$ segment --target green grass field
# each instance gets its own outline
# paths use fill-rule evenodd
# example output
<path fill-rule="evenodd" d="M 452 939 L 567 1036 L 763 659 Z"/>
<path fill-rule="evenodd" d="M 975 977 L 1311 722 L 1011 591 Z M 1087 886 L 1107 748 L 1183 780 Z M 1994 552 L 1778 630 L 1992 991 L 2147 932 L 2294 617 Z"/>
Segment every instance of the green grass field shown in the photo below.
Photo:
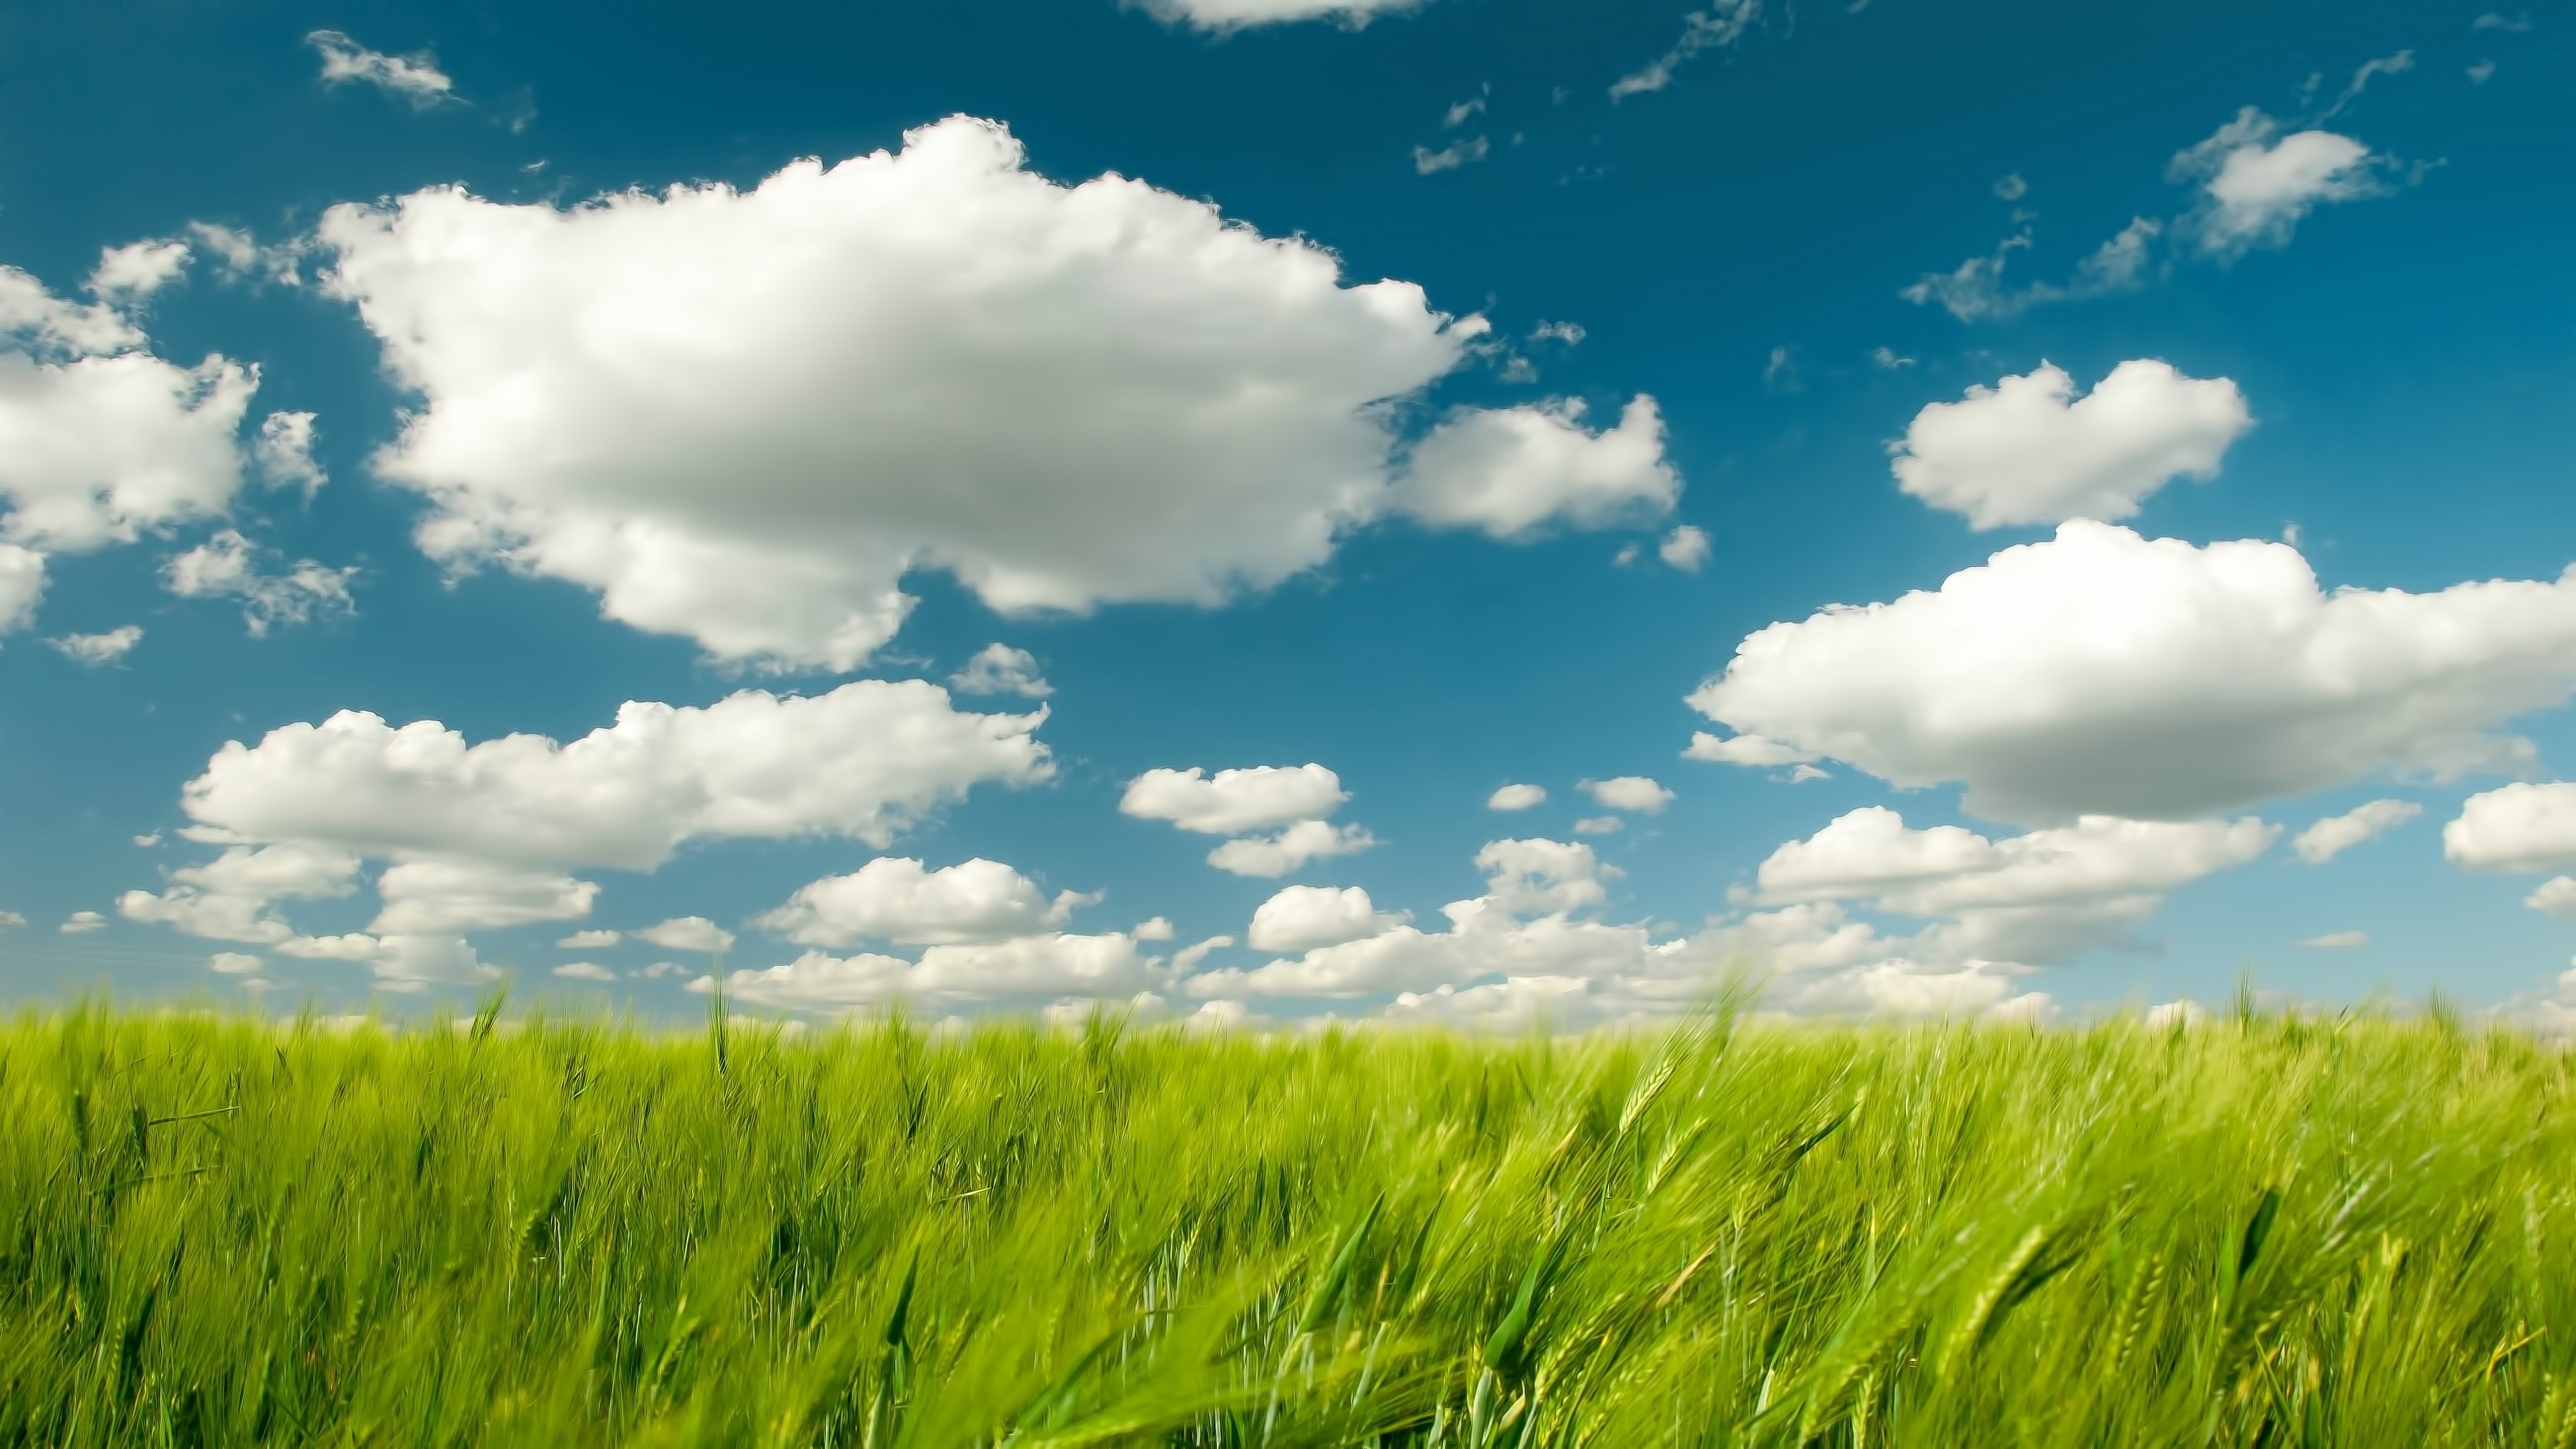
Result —
<path fill-rule="evenodd" d="M 0 1442 L 13 1444 L 1542 1445 L 2566 1445 L 2576 1438 L 2576 1155 L 2566 1051 L 2447 1020 L 2234 1018 L 2191 1028 L 1783 1028 L 1708 1020 L 1673 1037 L 1510 1042 L 1376 1032 L 1279 1040 L 998 1027 L 946 1038 L 885 1024 L 792 1037 L 747 1028 L 673 1035 L 570 1020 L 388 1031 L 87 1010 L 0 1026 Z"/>

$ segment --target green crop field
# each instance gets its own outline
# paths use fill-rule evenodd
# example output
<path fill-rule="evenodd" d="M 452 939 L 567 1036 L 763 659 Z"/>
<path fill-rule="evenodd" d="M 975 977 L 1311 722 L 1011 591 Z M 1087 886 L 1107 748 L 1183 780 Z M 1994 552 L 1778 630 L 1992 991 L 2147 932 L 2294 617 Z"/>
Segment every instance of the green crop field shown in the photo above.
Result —
<path fill-rule="evenodd" d="M 1278 1039 L 1000 1026 L 946 1037 L 891 1023 L 793 1035 L 741 1026 L 678 1034 L 534 1017 L 397 1031 L 84 1009 L 0 1028 L 0 1444 L 1493 1445 L 2567 1445 L 2576 1434 L 2576 1159 L 2566 1051 L 2449 1019 L 2232 1017 L 2189 1027 L 1787 1028 L 1712 1016 L 1670 1036 L 1510 1041 L 1371 1032 Z"/>

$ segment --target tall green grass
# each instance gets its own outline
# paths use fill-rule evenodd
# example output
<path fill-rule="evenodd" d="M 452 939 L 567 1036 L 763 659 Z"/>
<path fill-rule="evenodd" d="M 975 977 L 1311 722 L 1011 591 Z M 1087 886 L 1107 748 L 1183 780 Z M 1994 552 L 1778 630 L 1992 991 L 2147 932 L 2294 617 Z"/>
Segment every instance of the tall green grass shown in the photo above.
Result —
<path fill-rule="evenodd" d="M 0 1026 L 0 1434 L 13 1444 L 1486 1445 L 2566 1445 L 2576 1441 L 2576 1174 L 2568 1054 L 2517 1035 L 2420 1022 L 2243 1017 L 2194 1027 L 1789 1029 L 1711 1019 L 1668 1037 L 1491 1043 L 1431 1034 L 1344 1034 L 1285 1040 L 999 1027 L 944 1038 L 892 1023 L 792 1038 L 758 1028 L 673 1036 L 572 1020 L 392 1032 L 89 1010 Z"/>

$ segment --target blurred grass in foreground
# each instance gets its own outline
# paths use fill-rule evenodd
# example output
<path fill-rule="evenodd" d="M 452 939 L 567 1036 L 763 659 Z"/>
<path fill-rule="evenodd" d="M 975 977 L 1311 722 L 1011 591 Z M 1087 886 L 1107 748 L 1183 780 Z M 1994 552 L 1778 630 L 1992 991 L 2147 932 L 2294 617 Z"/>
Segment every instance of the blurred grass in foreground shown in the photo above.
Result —
<path fill-rule="evenodd" d="M 944 1039 L 893 1024 L 793 1037 L 739 1028 L 682 1036 L 547 1019 L 394 1033 L 87 1009 L 0 1028 L 0 1444 L 1547 1445 L 2566 1445 L 2576 1438 L 2576 1178 L 2565 1051 L 2451 1022 L 2250 1017 L 2170 1028 L 1755 1028 L 1715 1018 L 1669 1037 L 1500 1042 L 1371 1032 L 1280 1040 L 998 1027 Z"/>

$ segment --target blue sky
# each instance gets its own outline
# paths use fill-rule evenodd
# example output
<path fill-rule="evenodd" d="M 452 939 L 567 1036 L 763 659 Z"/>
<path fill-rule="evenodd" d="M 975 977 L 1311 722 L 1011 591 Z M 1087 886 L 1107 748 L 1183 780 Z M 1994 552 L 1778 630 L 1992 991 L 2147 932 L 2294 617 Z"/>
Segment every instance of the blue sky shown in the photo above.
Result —
<path fill-rule="evenodd" d="M 0 905 L 10 994 L 407 1003 L 485 989 L 693 1014 L 719 971 L 734 1001 L 779 1012 L 1069 1010 L 1102 999 L 1219 1021 L 1374 1015 L 1514 1025 L 1650 1019 L 1743 968 L 1783 1012 L 2067 1014 L 2265 988 L 2330 1002 L 2435 989 L 2537 1020 L 2576 1010 L 2576 784 L 2576 592 L 2566 419 L 2576 398 L 2575 178 L 2563 9 L 2366 5 L 1716 4 L 1069 2 L 845 7 L 128 6 L 17 11 L 0 96 L 0 597 Z"/>

